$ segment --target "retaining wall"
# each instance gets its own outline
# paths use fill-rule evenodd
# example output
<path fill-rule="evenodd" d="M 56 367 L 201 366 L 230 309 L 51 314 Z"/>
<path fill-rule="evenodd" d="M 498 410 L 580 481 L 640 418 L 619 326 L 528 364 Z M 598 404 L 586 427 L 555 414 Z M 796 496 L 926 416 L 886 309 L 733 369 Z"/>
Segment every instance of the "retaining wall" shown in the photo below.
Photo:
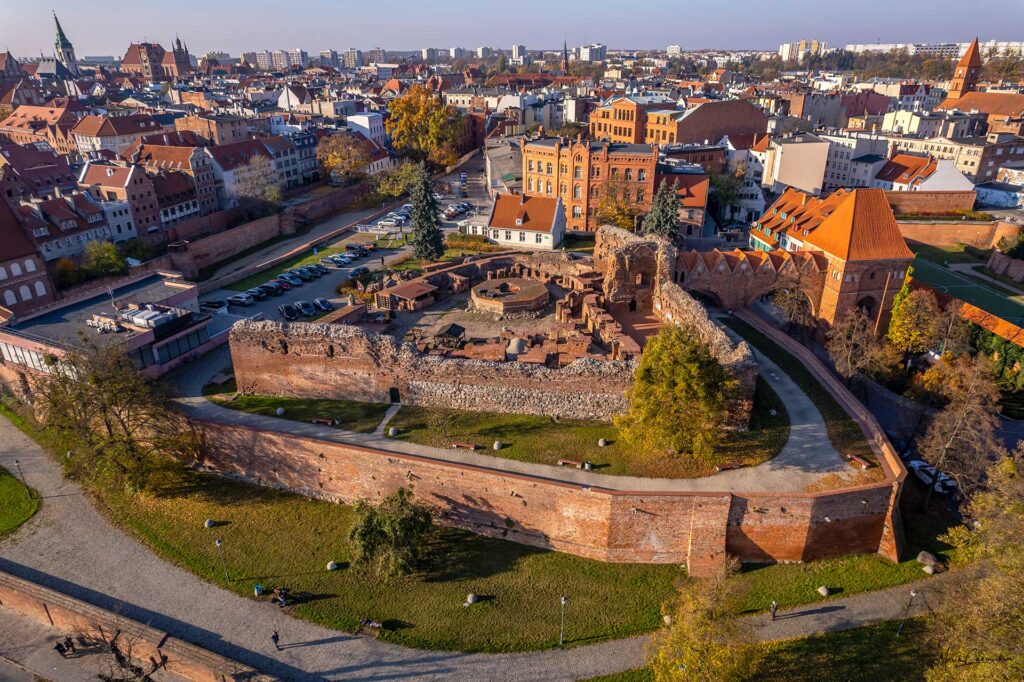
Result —
<path fill-rule="evenodd" d="M 988 260 L 987 265 L 991 270 L 1001 275 L 1005 275 L 1018 282 L 1024 282 L 1024 260 L 1010 257 L 998 251 L 993 250 Z"/>
<path fill-rule="evenodd" d="M 56 628 L 67 634 L 82 633 L 99 638 L 101 630 L 109 637 L 120 629 L 124 641 L 132 641 L 132 653 L 147 670 L 150 659 L 159 661 L 161 656 L 167 656 L 166 670 L 182 678 L 199 682 L 270 682 L 272 678 L 224 657 L 178 639 L 156 629 L 7 573 L 0 571 L 0 606 L 23 614 L 45 625 Z"/>

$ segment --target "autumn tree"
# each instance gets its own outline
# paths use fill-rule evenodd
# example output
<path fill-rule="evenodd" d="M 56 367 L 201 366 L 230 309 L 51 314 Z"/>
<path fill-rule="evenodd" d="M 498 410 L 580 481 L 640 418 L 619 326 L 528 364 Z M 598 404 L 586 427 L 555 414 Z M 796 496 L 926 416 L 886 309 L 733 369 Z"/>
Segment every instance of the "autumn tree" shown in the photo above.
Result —
<path fill-rule="evenodd" d="M 654 636 L 649 646 L 647 661 L 656 682 L 692 681 L 697 682 L 728 682 L 746 679 L 746 673 L 756 665 L 757 653 L 751 634 L 740 617 L 743 595 L 738 581 L 729 579 L 738 567 L 732 562 L 712 577 L 688 581 L 683 587 L 673 603 L 666 607 L 666 615 L 670 617 L 670 624 Z"/>
<path fill-rule="evenodd" d="M 368 142 L 355 135 L 332 135 L 320 141 L 317 147 L 317 158 L 322 167 L 334 177 L 351 179 L 363 173 L 371 160 L 366 149 Z"/>
<path fill-rule="evenodd" d="M 678 182 L 673 182 L 670 186 L 667 180 L 663 180 L 653 199 L 651 211 L 645 216 L 642 225 L 643 234 L 658 236 L 673 239 L 677 233 L 678 220 L 680 204 L 678 193 Z"/>
<path fill-rule="evenodd" d="M 988 459 L 999 447 L 994 433 L 997 427 L 1000 395 L 990 364 L 984 356 L 971 357 L 967 356 L 951 357 L 946 355 L 937 366 L 941 371 L 932 380 L 932 389 L 946 400 L 946 404 L 931 420 L 923 435 L 917 442 L 917 450 L 921 458 L 950 475 L 956 480 L 961 490 L 969 490 L 976 485 L 988 463 Z"/>
<path fill-rule="evenodd" d="M 418 168 L 418 176 L 411 192 L 412 207 L 410 223 L 412 234 L 412 246 L 415 257 L 427 261 L 437 261 L 444 255 L 444 241 L 437 203 L 430 186 L 430 176 L 423 162 Z"/>
<path fill-rule="evenodd" d="M 250 218 L 265 215 L 275 210 L 280 203 L 282 198 L 281 190 L 277 174 L 271 162 L 267 157 L 260 155 L 254 155 L 235 172 L 235 194 L 238 207 Z"/>
<path fill-rule="evenodd" d="M 373 184 L 376 192 L 384 198 L 395 198 L 411 192 L 419 177 L 419 164 L 408 161 L 404 161 L 391 169 L 373 176 Z"/>
<path fill-rule="evenodd" d="M 648 340 L 635 373 L 635 381 L 628 394 L 630 408 L 628 413 L 616 418 L 616 424 L 624 440 L 634 447 L 679 453 L 691 453 L 697 457 L 708 457 L 721 437 L 728 399 L 734 386 L 734 381 L 692 329 L 675 325 L 664 325 L 659 332 Z"/>
<path fill-rule="evenodd" d="M 927 682 L 1006 682 L 1024 679 L 1024 639 L 1021 635 L 1024 621 L 1024 528 L 1024 444 L 1018 444 L 1015 451 L 1002 458 L 988 472 L 986 489 L 970 498 L 965 510 L 968 523 L 951 530 L 948 539 L 975 568 L 964 569 L 960 580 L 950 581 L 944 603 L 946 607 L 928 620 L 929 636 L 939 653 L 937 662 L 926 673 Z"/>
<path fill-rule="evenodd" d="M 356 507 L 357 519 L 351 528 L 349 538 L 355 553 L 355 563 L 369 568 L 378 575 L 385 578 L 392 578 L 410 574 L 419 564 L 426 535 L 432 529 L 432 518 L 429 510 L 413 501 L 411 492 L 404 488 L 400 488 L 375 506 L 362 500 Z"/>
<path fill-rule="evenodd" d="M 846 381 L 863 374 L 869 375 L 888 369 L 900 361 L 875 337 L 872 322 L 863 310 L 857 309 L 840 318 L 826 333 L 826 347 L 837 371 Z"/>
<path fill-rule="evenodd" d="M 635 200 L 631 185 L 621 174 L 611 174 L 598 186 L 597 219 L 599 225 L 609 224 L 627 230 L 633 231 L 636 227 L 637 220 L 642 212 Z"/>
<path fill-rule="evenodd" d="M 456 146 L 462 132 L 463 121 L 457 109 L 444 103 L 438 95 L 420 84 L 410 88 L 402 95 L 392 100 L 389 106 L 389 116 L 386 122 L 386 128 L 396 149 L 403 151 L 418 161 L 428 160 L 436 165 L 451 165 L 457 158 Z"/>
<path fill-rule="evenodd" d="M 47 371 L 34 378 L 32 389 L 36 408 L 43 416 L 44 423 L 59 440 L 73 447 L 73 453 L 65 462 L 69 475 L 89 483 L 139 490 L 153 487 L 160 474 L 175 466 L 175 461 L 193 461 L 198 454 L 199 440 L 182 414 L 171 408 L 168 396 L 146 378 L 119 345 L 99 345 L 88 343 L 63 355 L 46 357 Z"/>
<path fill-rule="evenodd" d="M 923 353 L 937 346 L 939 339 L 939 327 L 940 311 L 934 294 L 926 290 L 909 290 L 906 283 L 895 298 L 887 335 L 889 342 L 899 351 L 905 354 L 916 354 Z"/>
<path fill-rule="evenodd" d="M 126 274 L 128 270 L 128 265 L 126 259 L 112 242 L 95 240 L 87 243 L 85 248 L 83 261 L 85 269 L 92 276 L 97 277 Z"/>

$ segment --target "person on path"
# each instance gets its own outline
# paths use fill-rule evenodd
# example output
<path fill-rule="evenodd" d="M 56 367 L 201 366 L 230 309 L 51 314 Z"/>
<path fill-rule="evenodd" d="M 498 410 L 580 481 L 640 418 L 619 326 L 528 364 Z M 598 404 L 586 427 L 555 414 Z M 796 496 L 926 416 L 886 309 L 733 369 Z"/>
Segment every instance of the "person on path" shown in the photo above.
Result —
<path fill-rule="evenodd" d="M 62 643 L 58 642 L 52 647 L 60 654 L 62 658 L 67 658 L 67 651 Z"/>
<path fill-rule="evenodd" d="M 276 630 L 271 634 L 271 639 L 277 651 L 281 650 L 279 643 L 279 635 Z"/>
<path fill-rule="evenodd" d="M 770 605 L 770 611 L 771 621 L 776 621 L 776 616 L 778 608 L 778 604 L 777 601 L 773 600 Z"/>
<path fill-rule="evenodd" d="M 72 654 L 77 654 L 76 649 L 72 640 L 70 636 L 66 636 L 63 642 L 64 647 L 68 652 Z"/>

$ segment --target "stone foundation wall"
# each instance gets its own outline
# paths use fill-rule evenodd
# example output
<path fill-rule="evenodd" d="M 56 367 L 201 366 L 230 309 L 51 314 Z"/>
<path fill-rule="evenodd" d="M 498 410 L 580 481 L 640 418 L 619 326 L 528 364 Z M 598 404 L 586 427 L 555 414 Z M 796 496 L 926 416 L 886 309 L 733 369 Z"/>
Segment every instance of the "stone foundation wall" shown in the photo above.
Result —
<path fill-rule="evenodd" d="M 520 413 L 606 421 L 628 409 L 625 393 L 632 382 L 636 361 L 601 361 L 582 358 L 561 369 L 515 362 L 495 362 L 434 357 L 420 354 L 410 345 L 350 326 L 243 321 L 235 324 L 230 334 L 230 347 L 238 390 L 247 393 L 346 399 L 387 403 L 396 397 L 406 404 L 509 413 Z"/>
<path fill-rule="evenodd" d="M 439 522 L 481 534 L 609 562 L 686 563 L 692 575 L 707 575 L 722 565 L 728 552 L 745 562 L 800 561 L 880 550 L 892 486 L 890 481 L 841 492 L 761 494 L 697 493 L 661 491 L 632 492 L 585 486 L 452 462 L 222 424 L 200 423 L 206 445 L 203 466 L 228 476 L 338 502 L 379 501 L 400 487 L 410 488 L 419 501 L 434 508 Z"/>

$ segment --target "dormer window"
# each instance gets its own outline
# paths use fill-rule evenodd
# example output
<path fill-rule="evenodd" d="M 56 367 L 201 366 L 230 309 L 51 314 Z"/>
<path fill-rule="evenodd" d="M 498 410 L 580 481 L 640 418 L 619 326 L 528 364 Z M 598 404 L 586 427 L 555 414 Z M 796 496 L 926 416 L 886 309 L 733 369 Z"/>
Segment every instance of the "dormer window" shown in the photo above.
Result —
<path fill-rule="evenodd" d="M 522 218 L 517 218 L 515 222 L 516 225 L 522 225 L 523 223 L 523 222 Z"/>

